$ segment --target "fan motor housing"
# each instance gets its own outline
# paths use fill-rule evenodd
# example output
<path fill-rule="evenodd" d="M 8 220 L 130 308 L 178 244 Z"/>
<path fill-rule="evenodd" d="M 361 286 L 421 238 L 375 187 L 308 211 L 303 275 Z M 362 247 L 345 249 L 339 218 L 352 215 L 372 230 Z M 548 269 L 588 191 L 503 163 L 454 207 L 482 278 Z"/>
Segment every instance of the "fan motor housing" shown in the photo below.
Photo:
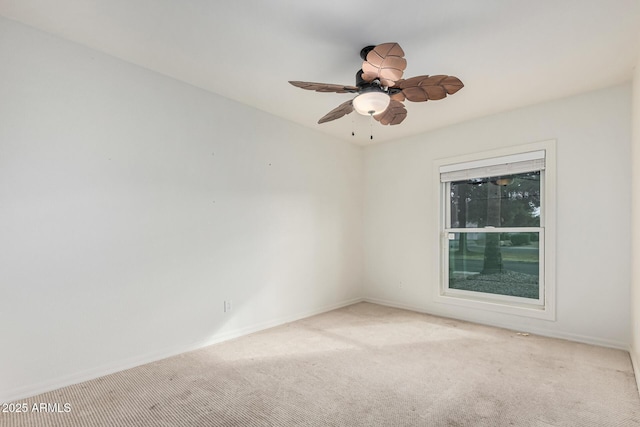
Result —
<path fill-rule="evenodd" d="M 364 92 L 371 88 L 378 88 L 383 90 L 379 80 L 375 79 L 369 82 L 362 79 L 363 71 L 361 68 L 356 74 L 356 86 L 360 89 L 359 92 L 360 93 Z"/>
<path fill-rule="evenodd" d="M 379 89 L 386 92 L 390 95 L 393 95 L 401 92 L 402 90 L 398 88 L 392 87 L 384 89 L 381 85 L 379 80 L 377 79 L 370 82 L 365 81 L 362 77 L 363 71 L 361 68 L 356 74 L 355 83 L 356 81 L 355 87 L 356 85 L 359 89 L 358 93 L 362 93 L 371 90 Z"/>

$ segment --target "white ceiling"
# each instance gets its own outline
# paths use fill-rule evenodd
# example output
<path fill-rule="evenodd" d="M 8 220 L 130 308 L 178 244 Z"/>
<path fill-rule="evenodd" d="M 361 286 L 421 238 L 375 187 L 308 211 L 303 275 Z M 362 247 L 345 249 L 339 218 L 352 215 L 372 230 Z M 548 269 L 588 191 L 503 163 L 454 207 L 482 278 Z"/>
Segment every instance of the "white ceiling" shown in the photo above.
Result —
<path fill-rule="evenodd" d="M 370 143 L 369 132 L 373 128 L 374 142 L 396 139 L 481 116 L 629 81 L 640 49 L 640 0 L 393 0 L 328 0 L 312 2 L 300 0 L 0 0 L 1 15 L 125 60 L 339 138 L 358 143 Z M 426 74 L 454 74 L 466 84 L 460 92 L 443 100 L 420 103 L 405 102 L 409 117 L 399 126 L 384 126 L 356 113 L 319 126 L 316 120 L 353 95 L 317 93 L 289 86 L 288 79 L 351 85 L 362 62 L 358 53 L 363 46 L 397 41 L 403 47 L 408 64 L 404 78 Z"/>

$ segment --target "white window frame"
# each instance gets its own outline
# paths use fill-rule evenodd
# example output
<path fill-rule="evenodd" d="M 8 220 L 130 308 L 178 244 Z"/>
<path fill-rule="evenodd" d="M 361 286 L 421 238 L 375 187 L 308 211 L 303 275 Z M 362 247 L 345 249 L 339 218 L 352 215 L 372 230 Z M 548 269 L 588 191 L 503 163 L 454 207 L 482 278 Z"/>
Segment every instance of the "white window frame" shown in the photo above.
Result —
<path fill-rule="evenodd" d="M 434 166 L 435 181 L 438 186 L 438 200 L 436 204 L 439 218 L 438 231 L 439 240 L 437 281 L 435 301 L 442 303 L 549 320 L 555 320 L 555 301 L 556 297 L 555 282 L 555 238 L 556 198 L 555 194 L 556 182 L 556 140 L 545 141 L 466 155 L 436 160 Z M 461 229 L 450 229 L 450 210 L 448 192 L 450 188 L 450 181 L 441 183 L 441 172 L 450 173 L 450 171 L 464 174 L 466 170 L 472 171 L 478 168 L 504 168 L 499 159 L 509 156 L 519 159 L 527 159 L 528 153 L 544 152 L 544 171 L 541 175 L 541 220 L 540 227 L 469 228 Z M 448 260 L 449 234 L 461 232 L 539 232 L 540 294 L 538 300 L 509 296 L 448 288 Z"/>

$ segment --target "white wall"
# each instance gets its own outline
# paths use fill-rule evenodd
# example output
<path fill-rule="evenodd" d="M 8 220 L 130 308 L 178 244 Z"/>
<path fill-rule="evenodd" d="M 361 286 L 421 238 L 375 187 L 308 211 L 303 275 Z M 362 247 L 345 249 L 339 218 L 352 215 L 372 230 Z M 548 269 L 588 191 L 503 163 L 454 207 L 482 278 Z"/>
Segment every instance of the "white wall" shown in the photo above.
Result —
<path fill-rule="evenodd" d="M 256 110 L 1 18 L 0 21 L 0 316 L 0 401 L 7 401 L 190 349 L 201 345 L 352 302 L 361 296 L 362 149 L 327 137 Z M 223 314 L 223 300 L 233 299 L 233 312 Z"/>
<path fill-rule="evenodd" d="M 632 217 L 633 221 L 632 226 L 632 282 L 631 315 L 631 354 L 634 365 L 636 380 L 640 387 L 640 55 L 634 71 L 633 85 L 632 130 L 632 147 L 631 151 L 632 173 Z"/>
<path fill-rule="evenodd" d="M 365 151 L 365 243 L 364 247 L 366 296 L 369 300 L 489 324 L 627 349 L 630 337 L 629 287 L 630 279 L 630 222 L 630 85 L 624 85 L 600 91 L 491 116 L 400 141 L 368 147 Z M 438 209 L 436 205 L 438 186 L 434 181 L 433 160 L 551 139 L 557 139 L 557 321 L 548 321 L 455 306 L 434 302 L 436 282 L 434 272 L 438 267 Z"/>

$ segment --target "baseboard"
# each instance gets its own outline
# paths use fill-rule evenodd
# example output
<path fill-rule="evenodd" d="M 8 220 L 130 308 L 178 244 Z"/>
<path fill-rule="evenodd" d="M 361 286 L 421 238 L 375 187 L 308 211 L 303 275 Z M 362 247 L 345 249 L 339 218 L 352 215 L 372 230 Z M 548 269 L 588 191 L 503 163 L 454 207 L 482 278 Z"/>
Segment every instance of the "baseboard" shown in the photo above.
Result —
<path fill-rule="evenodd" d="M 634 347 L 630 347 L 629 350 L 631 361 L 633 368 L 636 381 L 637 388 L 640 394 L 640 358 L 639 356 L 633 348 Z"/>
<path fill-rule="evenodd" d="M 262 322 L 235 330 L 217 334 L 204 340 L 185 346 L 168 348 L 155 352 L 119 361 L 80 372 L 46 381 L 9 390 L 0 391 L 0 402 L 6 403 L 33 396 L 71 385 L 76 384 L 164 359 L 188 352 L 196 350 L 218 343 L 243 336 L 280 325 L 330 311 L 363 301 L 363 298 L 355 298 L 338 303 Z"/>
<path fill-rule="evenodd" d="M 545 329 L 527 326 L 517 330 L 520 332 L 525 332 L 552 338 L 565 339 L 571 341 L 611 348 L 628 351 L 628 343 L 577 334 L 568 333 Z M 427 310 L 421 307 L 381 299 L 365 297 L 364 301 L 386 306 L 398 308 L 443 317 L 456 319 L 511 330 L 515 330 L 512 324 L 497 322 L 486 321 L 470 316 L 453 316 L 444 312 L 440 312 L 431 310 Z"/>
<path fill-rule="evenodd" d="M 191 348 L 184 351 L 180 351 L 178 354 L 199 349 L 205 347 L 232 339 L 247 335 L 277 326 L 316 315 L 365 301 L 363 298 L 355 298 L 343 302 L 308 311 L 298 313 L 290 316 L 286 316 L 235 330 L 216 335 L 196 344 Z"/>

